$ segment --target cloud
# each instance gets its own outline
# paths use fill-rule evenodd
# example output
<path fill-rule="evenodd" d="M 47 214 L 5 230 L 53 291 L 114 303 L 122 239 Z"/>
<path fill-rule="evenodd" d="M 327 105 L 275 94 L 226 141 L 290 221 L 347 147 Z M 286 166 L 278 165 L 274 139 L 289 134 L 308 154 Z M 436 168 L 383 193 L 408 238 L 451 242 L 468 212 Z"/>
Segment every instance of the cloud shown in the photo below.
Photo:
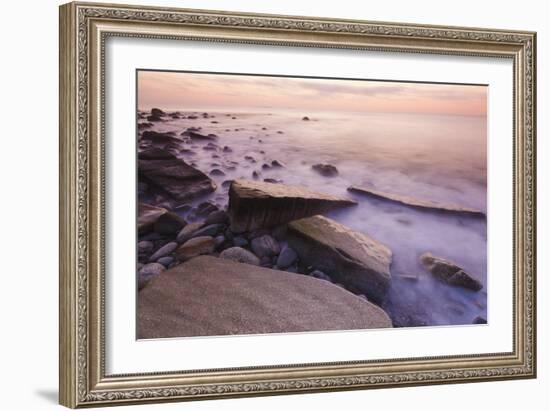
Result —
<path fill-rule="evenodd" d="M 193 107 L 250 107 L 299 108 L 305 110 L 368 111 L 438 113 L 468 115 L 485 115 L 487 87 L 481 86 L 395 82 L 387 82 L 364 80 L 323 79 L 246 75 L 230 75 L 199 73 L 143 71 L 139 73 L 139 104 L 144 107 L 159 106 L 176 108 Z"/>

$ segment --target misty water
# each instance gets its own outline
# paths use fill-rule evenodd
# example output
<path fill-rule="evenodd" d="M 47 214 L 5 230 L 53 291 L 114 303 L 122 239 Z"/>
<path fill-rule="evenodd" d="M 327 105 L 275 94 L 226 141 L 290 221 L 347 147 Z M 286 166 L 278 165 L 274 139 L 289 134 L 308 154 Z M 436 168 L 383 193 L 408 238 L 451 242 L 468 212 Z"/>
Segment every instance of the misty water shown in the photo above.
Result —
<path fill-rule="evenodd" d="M 390 193 L 477 209 L 486 212 L 486 121 L 484 117 L 412 114 L 348 113 L 324 113 L 281 111 L 264 112 L 208 110 L 208 114 L 216 118 L 202 118 L 200 109 L 198 119 L 177 119 L 154 123 L 152 130 L 160 132 L 174 131 L 177 136 L 188 127 L 202 127 L 201 134 L 215 133 L 218 137 L 217 145 L 230 147 L 232 152 L 202 150 L 207 143 L 190 142 L 187 146 L 196 154 L 181 153 L 180 157 L 207 174 L 215 168 L 225 171 L 226 176 L 212 176 L 218 186 L 216 192 L 194 203 L 211 200 L 222 206 L 227 206 L 227 186 L 222 186 L 223 181 L 240 178 L 251 179 L 254 171 L 260 174 L 260 181 L 266 178 L 278 180 L 285 184 L 303 186 L 315 191 L 351 198 L 360 205 L 328 213 L 329 217 L 355 230 L 366 234 L 387 245 L 394 253 L 391 267 L 392 285 L 384 307 L 396 324 L 401 326 L 471 324 L 476 316 L 487 318 L 487 286 L 486 282 L 487 250 L 486 219 L 422 211 L 401 205 L 348 192 L 347 188 L 352 185 L 367 187 Z M 426 252 L 451 260 L 484 284 L 484 290 L 475 292 L 447 285 L 436 279 L 419 264 L 419 256 Z M 310 167 L 318 163 L 332 164 L 339 170 L 338 177 L 324 177 Z M 262 169 L 262 164 L 277 160 L 284 164 L 283 168 Z M 195 111 L 180 109 L 184 116 Z M 256 162 L 246 160 L 244 156 L 251 156 Z M 308 116 L 311 121 L 303 121 L 302 116 Z"/>

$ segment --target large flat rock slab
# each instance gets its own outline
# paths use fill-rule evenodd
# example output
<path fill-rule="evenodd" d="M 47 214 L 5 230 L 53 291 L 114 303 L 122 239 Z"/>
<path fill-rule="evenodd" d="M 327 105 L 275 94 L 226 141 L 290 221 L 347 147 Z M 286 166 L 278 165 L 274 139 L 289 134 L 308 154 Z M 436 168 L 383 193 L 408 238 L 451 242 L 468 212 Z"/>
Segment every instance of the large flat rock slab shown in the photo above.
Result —
<path fill-rule="evenodd" d="M 298 274 L 283 272 L 208 256 L 200 256 L 166 271 L 155 277 L 138 295 L 138 339 L 178 337 L 274 333 L 382 328 L 392 327 L 391 320 L 382 309 L 329 282 Z"/>
<path fill-rule="evenodd" d="M 369 188 L 354 186 L 349 186 L 348 191 L 372 197 L 377 199 L 400 204 L 406 206 L 423 210 L 445 213 L 449 213 L 466 215 L 485 218 L 485 214 L 483 211 L 454 204 L 441 203 L 429 200 L 419 199 L 403 195 L 389 193 Z"/>
<path fill-rule="evenodd" d="M 138 154 L 138 170 L 140 179 L 150 183 L 168 193 L 174 198 L 178 200 L 188 200 L 215 191 L 216 185 L 208 176 L 199 170 L 189 165 L 166 150 L 158 148 L 150 148 L 143 151 Z"/>
<path fill-rule="evenodd" d="M 312 191 L 306 188 L 274 183 L 259 182 L 244 180 L 234 180 L 231 185 L 229 192 L 229 212 L 232 232 L 242 232 L 256 229 L 273 227 L 297 219 L 327 212 L 339 208 L 357 204 L 353 200 L 329 195 Z"/>
<path fill-rule="evenodd" d="M 381 243 L 365 234 L 357 232 L 331 219 L 319 215 L 294 221 L 288 224 L 287 241 L 298 254 L 302 262 L 330 275 L 331 279 L 344 285 L 352 291 L 366 295 L 369 299 L 378 303 L 383 301 L 391 281 L 390 266 L 392 259 L 392 253 L 390 249 Z"/>

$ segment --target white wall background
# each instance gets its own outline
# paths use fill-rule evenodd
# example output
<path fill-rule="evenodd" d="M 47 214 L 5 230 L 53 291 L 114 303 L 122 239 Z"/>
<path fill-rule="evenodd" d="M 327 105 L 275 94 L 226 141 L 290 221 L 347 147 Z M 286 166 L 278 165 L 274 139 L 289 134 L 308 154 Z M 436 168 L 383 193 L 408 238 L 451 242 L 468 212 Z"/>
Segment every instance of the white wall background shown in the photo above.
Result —
<path fill-rule="evenodd" d="M 57 404 L 57 352 L 58 348 L 57 293 L 58 241 L 57 227 L 58 159 L 57 121 L 58 101 L 58 1 L 49 0 L 3 2 L 0 44 L 0 179 L 1 183 L 0 218 L 0 380 L 0 408 L 7 410 L 38 410 L 61 409 Z M 544 410 L 550 387 L 549 328 L 550 304 L 547 298 L 550 288 L 548 273 L 550 260 L 547 253 L 550 200 L 550 190 L 543 187 L 546 177 L 550 177 L 549 144 L 546 138 L 550 131 L 547 113 L 550 109 L 549 82 L 545 74 L 550 72 L 550 29 L 544 2 L 525 0 L 521 2 L 464 0 L 460 2 L 414 1 L 361 2 L 352 0 L 329 2 L 298 0 L 289 1 L 225 0 L 144 1 L 127 0 L 134 3 L 184 7 L 404 22 L 534 30 L 538 32 L 538 121 L 539 185 L 538 201 L 539 251 L 538 272 L 539 308 L 539 376 L 537 380 L 485 383 L 241 399 L 179 404 L 145 405 L 126 409 L 230 410 L 283 409 L 395 409 L 399 407 L 424 410 L 505 409 L 526 408 L 532 410 Z"/>

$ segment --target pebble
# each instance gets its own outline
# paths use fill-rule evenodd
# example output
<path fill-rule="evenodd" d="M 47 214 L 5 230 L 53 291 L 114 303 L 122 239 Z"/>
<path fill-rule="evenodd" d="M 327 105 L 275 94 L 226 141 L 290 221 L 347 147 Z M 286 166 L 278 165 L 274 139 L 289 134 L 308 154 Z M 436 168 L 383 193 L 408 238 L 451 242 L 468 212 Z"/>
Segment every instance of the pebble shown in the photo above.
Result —
<path fill-rule="evenodd" d="M 189 224 L 182 229 L 178 234 L 176 240 L 179 243 L 183 243 L 192 237 L 193 233 L 194 233 L 202 227 L 204 226 L 204 222 L 195 222 Z"/>
<path fill-rule="evenodd" d="M 248 245 L 248 240 L 245 238 L 241 236 L 237 236 L 233 238 L 233 242 L 234 246 L 238 247 L 242 247 Z"/>
<path fill-rule="evenodd" d="M 221 246 L 225 241 L 226 240 L 224 236 L 222 235 L 220 235 L 214 238 L 214 242 L 215 248 L 217 248 Z"/>
<path fill-rule="evenodd" d="M 212 224 L 203 227 L 194 232 L 191 236 L 191 238 L 203 236 L 214 236 L 223 229 L 223 225 L 221 224 Z"/>
<path fill-rule="evenodd" d="M 175 260 L 173 257 L 169 256 L 164 256 L 166 257 L 162 257 L 157 260 L 157 263 L 161 264 L 166 267 L 168 268 Z"/>
<path fill-rule="evenodd" d="M 218 211 L 214 211 L 208 215 L 205 221 L 205 225 L 218 224 L 222 224 L 227 222 L 229 218 L 227 214 L 224 210 L 216 210 Z"/>
<path fill-rule="evenodd" d="M 171 242 L 166 244 L 160 248 L 154 253 L 153 253 L 149 259 L 150 263 L 156 261 L 160 258 L 166 256 L 170 254 L 177 248 L 178 244 L 177 242 Z"/>
<path fill-rule="evenodd" d="M 274 238 L 267 234 L 252 239 L 251 244 L 252 251 L 260 258 L 265 257 L 270 257 L 279 254 L 280 250 L 280 247 L 278 243 Z"/>
<path fill-rule="evenodd" d="M 154 247 L 153 242 L 145 240 L 143 241 L 138 242 L 137 247 L 138 245 L 138 253 L 148 253 L 152 251 L 153 247 Z"/>
<path fill-rule="evenodd" d="M 176 251 L 176 258 L 180 261 L 185 261 L 189 259 L 200 255 L 212 253 L 214 249 L 215 244 L 213 236 L 198 236 L 190 239 L 180 246 Z"/>
<path fill-rule="evenodd" d="M 260 264 L 259 258 L 249 251 L 243 248 L 239 247 L 231 247 L 221 252 L 219 257 L 224 259 L 228 259 L 234 261 L 247 264 L 256 265 L 256 266 Z"/>
<path fill-rule="evenodd" d="M 280 268 L 286 268 L 290 266 L 296 261 L 297 257 L 297 255 L 295 251 L 291 248 L 287 246 L 281 250 L 276 262 L 276 266 Z"/>
<path fill-rule="evenodd" d="M 331 278 L 326 274 L 323 272 L 319 270 L 315 270 L 310 273 L 311 277 L 312 276 L 319 279 L 324 280 L 331 282 Z"/>

